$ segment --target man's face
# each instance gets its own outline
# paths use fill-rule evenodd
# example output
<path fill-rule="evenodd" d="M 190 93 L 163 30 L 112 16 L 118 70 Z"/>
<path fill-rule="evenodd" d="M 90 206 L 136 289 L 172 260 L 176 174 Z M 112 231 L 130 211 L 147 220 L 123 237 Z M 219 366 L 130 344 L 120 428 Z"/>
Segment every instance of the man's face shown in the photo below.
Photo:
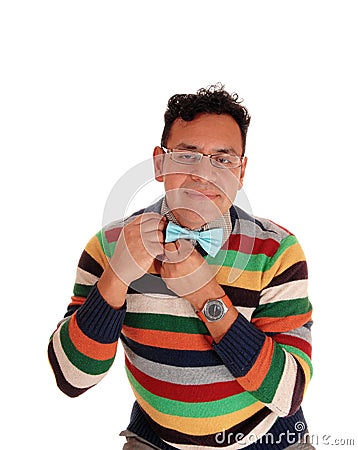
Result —
<path fill-rule="evenodd" d="M 156 180 L 164 182 L 167 204 L 181 225 L 190 228 L 197 228 L 227 212 L 236 197 L 237 190 L 241 188 L 246 165 L 246 157 L 242 161 L 241 167 L 231 169 L 214 167 L 209 158 L 203 157 L 200 163 L 193 165 L 181 164 L 172 160 L 169 154 L 165 155 L 162 148 L 156 147 L 153 154 Z M 241 131 L 238 125 L 230 115 L 201 114 L 191 121 L 176 119 L 171 128 L 167 144 L 168 149 L 192 150 L 207 155 L 221 154 L 223 156 L 233 154 L 242 157 L 242 140 Z"/>

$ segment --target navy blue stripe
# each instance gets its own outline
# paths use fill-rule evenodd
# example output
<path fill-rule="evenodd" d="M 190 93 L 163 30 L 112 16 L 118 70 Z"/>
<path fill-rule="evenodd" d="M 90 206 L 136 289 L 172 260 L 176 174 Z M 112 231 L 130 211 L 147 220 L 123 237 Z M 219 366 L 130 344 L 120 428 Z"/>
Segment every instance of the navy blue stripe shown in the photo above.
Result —
<path fill-rule="evenodd" d="M 80 308 L 81 305 L 71 305 L 73 306 L 68 306 L 66 314 L 65 313 L 64 317 L 69 317 Z"/>
<path fill-rule="evenodd" d="M 70 397 L 76 397 L 82 394 L 86 391 L 92 386 L 84 388 L 78 388 L 71 385 L 65 378 L 60 367 L 54 351 L 53 345 L 53 341 L 51 340 L 48 347 L 48 357 L 55 376 L 57 385 L 61 391 Z"/>
<path fill-rule="evenodd" d="M 174 350 L 143 345 L 136 342 L 121 334 L 121 340 L 135 353 L 145 359 L 162 364 L 164 364 L 179 367 L 194 367 L 217 366 L 222 366 L 223 362 L 214 350 L 202 351 Z"/>
<path fill-rule="evenodd" d="M 176 296 L 176 294 L 168 288 L 163 280 L 159 275 L 155 274 L 146 274 L 131 283 L 128 289 L 128 294 L 139 293 L 147 293 L 145 294 L 156 293 L 163 294 L 172 296 Z"/>
<path fill-rule="evenodd" d="M 304 372 L 302 367 L 298 361 L 296 360 L 297 367 L 297 371 L 294 390 L 292 397 L 291 409 L 290 410 L 289 415 L 293 415 L 299 408 L 302 402 L 304 391 L 304 389 L 306 381 Z"/>
<path fill-rule="evenodd" d="M 307 265 L 306 261 L 299 261 L 291 266 L 279 275 L 273 278 L 270 283 L 265 287 L 267 288 L 282 285 L 288 282 L 294 281 L 303 280 L 308 278 L 308 274 Z"/>
<path fill-rule="evenodd" d="M 254 364 L 265 342 L 266 337 L 265 333 L 258 329 L 241 314 L 239 315 L 231 327 L 218 344 L 214 344 L 214 348 L 218 353 L 226 366 L 235 378 L 243 377 L 247 374 Z"/>
<path fill-rule="evenodd" d="M 111 307 L 103 298 L 97 288 L 97 283 L 92 288 L 85 302 L 77 311 L 77 324 L 83 333 L 90 338 L 100 343 L 112 343 L 118 340 L 126 312 L 126 303 L 122 308 L 117 310 Z"/>
<path fill-rule="evenodd" d="M 236 306 L 255 308 L 259 305 L 260 297 L 260 291 L 250 290 L 251 289 L 242 288 L 234 286 L 229 286 L 221 283 L 221 286 L 232 302 Z"/>
<path fill-rule="evenodd" d="M 79 268 L 83 269 L 83 270 L 92 274 L 99 278 L 102 274 L 103 273 L 103 269 L 101 265 L 85 250 L 84 250 L 80 258 L 78 265 Z"/>

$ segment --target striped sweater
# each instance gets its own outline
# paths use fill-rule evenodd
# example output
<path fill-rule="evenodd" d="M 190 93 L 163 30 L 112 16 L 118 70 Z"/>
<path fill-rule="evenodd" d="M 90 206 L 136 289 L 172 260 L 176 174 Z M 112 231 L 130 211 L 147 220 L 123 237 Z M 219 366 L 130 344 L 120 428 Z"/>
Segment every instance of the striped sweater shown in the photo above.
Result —
<path fill-rule="evenodd" d="M 189 302 L 169 290 L 154 268 L 128 288 L 125 306 L 120 310 L 114 310 L 104 300 L 95 286 L 113 253 L 117 240 L 125 221 L 114 223 L 104 228 L 89 241 L 79 261 L 73 296 L 65 317 L 51 337 L 48 351 L 50 360 L 59 388 L 69 396 L 78 396 L 97 383 L 106 375 L 114 360 L 119 339 L 124 349 L 127 376 L 136 398 L 129 429 L 163 449 L 179 448 L 188 450 L 211 449 L 280 449 L 297 440 L 305 422 L 300 404 L 312 374 L 310 329 L 312 308 L 307 296 L 307 269 L 304 255 L 296 238 L 288 231 L 270 221 L 254 218 L 233 205 L 230 211 L 233 232 L 214 259 L 198 246 L 200 252 L 209 264 L 217 269 L 216 279 L 239 312 L 238 318 L 219 343 L 215 343 Z M 159 213 L 161 204 L 160 200 L 149 209 Z"/>

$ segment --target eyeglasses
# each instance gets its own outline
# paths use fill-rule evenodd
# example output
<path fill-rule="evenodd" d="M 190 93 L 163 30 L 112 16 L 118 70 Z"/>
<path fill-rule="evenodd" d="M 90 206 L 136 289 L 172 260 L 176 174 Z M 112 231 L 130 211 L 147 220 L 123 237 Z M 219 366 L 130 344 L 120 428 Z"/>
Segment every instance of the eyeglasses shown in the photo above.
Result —
<path fill-rule="evenodd" d="M 204 156 L 210 159 L 211 164 L 215 167 L 222 169 L 232 169 L 236 168 L 241 167 L 242 163 L 243 156 L 234 155 L 232 154 L 222 153 L 205 155 L 199 152 L 189 150 L 173 149 L 168 149 L 164 147 L 161 147 L 169 156 L 171 160 L 180 164 L 190 165 L 194 165 L 199 164 L 202 160 Z"/>

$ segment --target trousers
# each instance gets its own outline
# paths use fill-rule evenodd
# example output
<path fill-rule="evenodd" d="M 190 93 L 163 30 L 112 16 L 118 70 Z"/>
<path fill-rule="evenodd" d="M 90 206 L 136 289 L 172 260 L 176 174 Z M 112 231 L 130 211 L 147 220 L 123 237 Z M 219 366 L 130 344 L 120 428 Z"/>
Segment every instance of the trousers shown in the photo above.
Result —
<path fill-rule="evenodd" d="M 132 432 L 128 430 L 125 430 L 120 433 L 120 436 L 125 436 L 127 441 L 123 446 L 123 450 L 152 450 L 150 449 L 160 450 L 160 448 L 154 445 Z M 307 431 L 306 433 L 300 440 L 300 441 L 286 448 L 286 450 L 314 450 L 315 448 L 310 442 L 309 435 Z"/>

